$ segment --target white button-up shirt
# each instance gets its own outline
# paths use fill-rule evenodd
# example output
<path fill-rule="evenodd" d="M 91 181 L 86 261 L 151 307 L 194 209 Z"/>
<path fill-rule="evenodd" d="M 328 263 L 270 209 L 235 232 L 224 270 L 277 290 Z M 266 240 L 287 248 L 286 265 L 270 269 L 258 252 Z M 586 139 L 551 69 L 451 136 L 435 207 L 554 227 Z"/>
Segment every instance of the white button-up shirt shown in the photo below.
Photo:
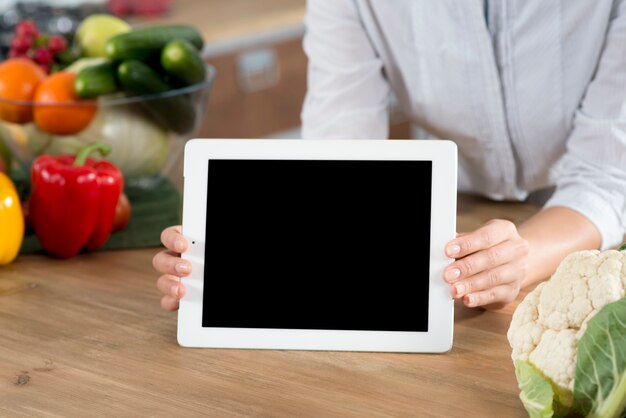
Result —
<path fill-rule="evenodd" d="M 386 138 L 388 134 L 388 100 L 390 89 L 394 92 L 403 111 L 412 121 L 437 137 L 455 140 L 459 150 L 459 188 L 497 199 L 523 200 L 532 192 L 552 186 L 557 187 L 547 205 L 568 207 L 585 215 L 600 230 L 603 248 L 619 244 L 626 231 L 626 0 L 308 0 L 304 49 L 309 57 L 308 91 L 302 114 L 304 138 Z"/>

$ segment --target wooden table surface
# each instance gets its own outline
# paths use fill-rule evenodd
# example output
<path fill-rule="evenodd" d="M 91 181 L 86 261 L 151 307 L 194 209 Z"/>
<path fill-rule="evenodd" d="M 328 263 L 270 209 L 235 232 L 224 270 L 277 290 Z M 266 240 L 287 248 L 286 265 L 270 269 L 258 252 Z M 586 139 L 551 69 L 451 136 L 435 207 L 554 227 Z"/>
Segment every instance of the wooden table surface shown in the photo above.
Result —
<path fill-rule="evenodd" d="M 24 256 L 0 270 L 0 417 L 156 416 L 160 417 L 229 416 L 355 416 L 526 417 L 519 399 L 506 336 L 512 306 L 498 312 L 467 309 L 457 304 L 453 351 L 440 355 L 373 353 L 194 349 L 180 348 L 176 341 L 176 315 L 161 311 L 150 260 L 157 249 L 87 253 L 70 260 L 57 260 L 42 256 Z M 489 203 L 481 199 L 464 197 L 459 201 L 459 231 L 468 230 L 493 217 L 507 218 L 519 222 L 537 209 L 527 204 Z"/>

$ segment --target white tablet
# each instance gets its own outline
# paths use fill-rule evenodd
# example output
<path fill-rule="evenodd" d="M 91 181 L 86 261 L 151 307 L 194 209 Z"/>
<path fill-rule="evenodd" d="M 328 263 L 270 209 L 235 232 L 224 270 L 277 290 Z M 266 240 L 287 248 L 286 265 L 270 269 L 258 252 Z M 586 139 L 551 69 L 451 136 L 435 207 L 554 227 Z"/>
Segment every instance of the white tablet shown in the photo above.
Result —
<path fill-rule="evenodd" d="M 416 352 L 445 352 L 451 348 L 453 329 L 453 302 L 441 273 L 451 261 L 444 254 L 444 245 L 455 237 L 457 148 L 453 142 L 438 140 L 277 140 L 194 139 L 186 144 L 184 167 L 183 232 L 191 246 L 183 256 L 192 263 L 192 275 L 182 279 L 187 293 L 181 301 L 178 319 L 178 339 L 180 346 L 199 347 Z"/>

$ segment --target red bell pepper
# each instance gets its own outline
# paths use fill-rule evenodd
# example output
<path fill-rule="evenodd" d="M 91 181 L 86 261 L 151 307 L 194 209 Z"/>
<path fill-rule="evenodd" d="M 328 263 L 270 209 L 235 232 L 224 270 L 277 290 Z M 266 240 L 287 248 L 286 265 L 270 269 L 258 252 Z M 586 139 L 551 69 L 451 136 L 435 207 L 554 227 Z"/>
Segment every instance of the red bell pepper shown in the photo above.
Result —
<path fill-rule="evenodd" d="M 31 170 L 31 185 L 32 189 L 29 206 L 32 226 L 44 249 L 49 253 L 58 257 L 67 258 L 74 256 L 83 248 L 92 251 L 97 249 L 106 242 L 111 232 L 118 199 L 123 189 L 123 178 L 119 168 L 107 161 L 95 161 L 87 156 L 96 150 L 105 156 L 110 150 L 110 146 L 103 144 L 94 144 L 84 147 L 75 157 L 70 155 L 56 156 L 43 155 L 39 157 L 33 162 Z"/>

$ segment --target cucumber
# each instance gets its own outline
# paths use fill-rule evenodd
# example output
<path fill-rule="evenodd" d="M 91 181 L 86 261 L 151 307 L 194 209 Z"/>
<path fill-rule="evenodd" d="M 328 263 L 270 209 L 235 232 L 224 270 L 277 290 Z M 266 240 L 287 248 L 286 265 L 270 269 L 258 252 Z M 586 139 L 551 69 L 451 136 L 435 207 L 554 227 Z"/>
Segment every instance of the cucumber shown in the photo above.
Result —
<path fill-rule="evenodd" d="M 140 103 L 155 120 L 167 129 L 180 134 L 190 133 L 195 127 L 196 116 L 194 107 L 188 95 L 177 95 L 163 98 L 147 99 Z M 121 63 L 117 69 L 117 77 L 122 87 L 128 92 L 137 95 L 145 95 L 162 93 L 172 90 L 171 86 L 161 79 L 158 73 L 147 65 L 137 60 L 128 60 Z"/>
<path fill-rule="evenodd" d="M 86 58 L 81 58 L 75 61 L 70 65 L 63 70 L 73 72 L 77 74 L 85 68 L 93 66 L 104 63 L 109 61 L 108 59 L 101 57 L 93 57 L 89 58 L 85 57 Z"/>
<path fill-rule="evenodd" d="M 106 94 L 112 93 L 118 91 L 119 87 L 116 78 L 115 71 L 115 67 L 112 62 L 108 61 L 88 67 L 84 68 L 77 74 L 74 83 L 74 88 L 77 95 L 82 98 L 91 98 Z"/>
<path fill-rule="evenodd" d="M 135 29 L 121 34 L 116 35 L 107 40 L 105 48 L 108 57 L 113 60 L 126 60 L 130 59 L 145 60 L 154 54 L 158 54 L 163 47 L 170 41 L 174 39 L 183 39 L 187 41 L 197 49 L 202 50 L 203 42 L 201 35 L 195 28 L 185 25 L 165 25 L 163 26 L 154 26 Z"/>
<path fill-rule="evenodd" d="M 205 79 L 205 67 L 200 55 L 193 45 L 183 39 L 176 39 L 167 43 L 161 51 L 161 65 L 166 72 L 173 77 L 181 82 L 185 85 L 190 85 L 198 83 Z"/>
<path fill-rule="evenodd" d="M 163 81 L 159 74 L 146 64 L 137 60 L 126 60 L 119 65 L 117 69 L 117 76 L 123 88 L 131 93 L 138 95 L 144 95 L 162 93 L 172 89 L 170 85 Z"/>

